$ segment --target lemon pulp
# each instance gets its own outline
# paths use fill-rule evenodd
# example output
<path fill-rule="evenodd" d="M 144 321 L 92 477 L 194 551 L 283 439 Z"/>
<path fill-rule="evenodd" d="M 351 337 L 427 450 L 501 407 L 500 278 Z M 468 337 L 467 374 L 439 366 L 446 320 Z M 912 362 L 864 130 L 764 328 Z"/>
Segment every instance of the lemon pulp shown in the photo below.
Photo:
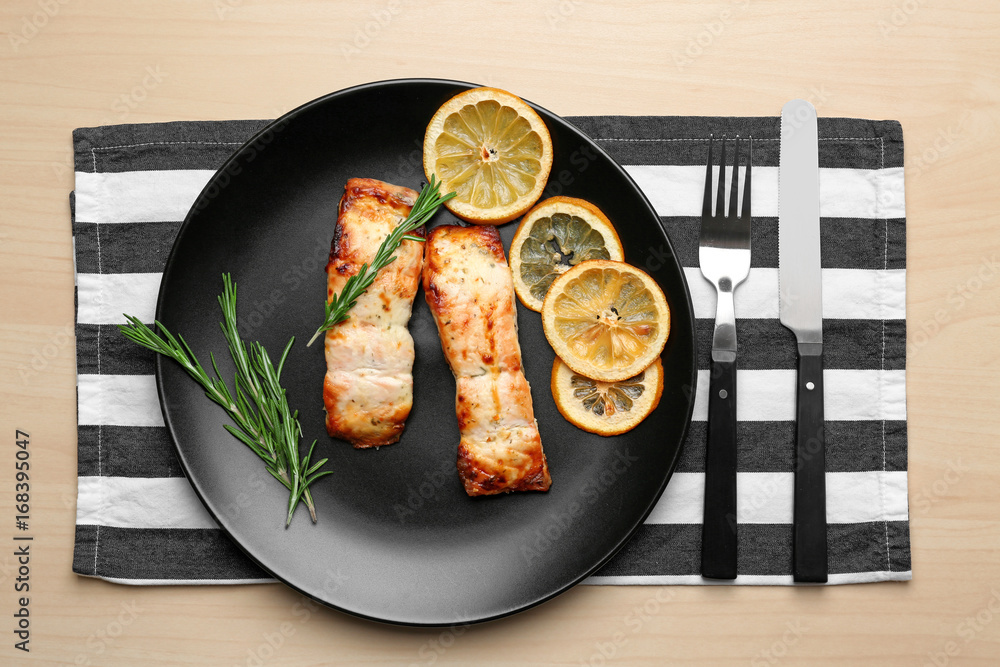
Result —
<path fill-rule="evenodd" d="M 540 218 L 534 222 L 528 238 L 523 243 L 520 250 L 522 280 L 529 286 L 529 291 L 534 298 L 543 301 L 554 279 L 580 262 L 592 259 L 612 259 L 603 236 L 580 217 L 564 213 L 556 213 L 548 217 Z"/>
<path fill-rule="evenodd" d="M 573 354 L 586 360 L 598 369 L 603 370 L 626 367 L 635 362 L 657 339 L 660 327 L 657 308 L 652 294 L 637 276 L 611 269 L 595 268 L 584 271 L 566 285 L 564 290 L 555 296 L 553 307 L 555 330 Z"/>
<path fill-rule="evenodd" d="M 541 160 L 544 148 L 541 137 L 515 109 L 492 100 L 483 100 L 473 104 L 467 104 L 446 117 L 442 131 L 435 141 L 437 156 L 433 167 L 443 184 L 442 191 L 456 191 L 456 200 L 484 209 L 510 205 L 533 190 L 542 169 Z"/>
<path fill-rule="evenodd" d="M 573 397 L 579 401 L 585 410 L 599 416 L 612 416 L 618 413 L 631 411 L 635 401 L 641 397 L 645 390 L 645 370 L 632 378 L 609 384 L 600 382 L 574 373 L 571 378 L 571 385 L 573 389 Z"/>

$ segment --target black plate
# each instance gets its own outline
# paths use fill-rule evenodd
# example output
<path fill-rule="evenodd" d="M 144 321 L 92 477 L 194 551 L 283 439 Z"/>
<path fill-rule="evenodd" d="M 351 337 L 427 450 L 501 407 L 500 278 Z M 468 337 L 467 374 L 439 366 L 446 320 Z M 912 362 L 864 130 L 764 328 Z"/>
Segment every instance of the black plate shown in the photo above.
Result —
<path fill-rule="evenodd" d="M 288 492 L 267 475 L 256 456 L 223 430 L 225 416 L 174 362 L 159 361 L 156 369 L 162 409 L 188 479 L 219 524 L 250 557 L 278 579 L 322 603 L 362 617 L 403 624 L 440 625 L 488 620 L 519 611 L 555 596 L 591 574 L 620 548 L 653 508 L 675 466 L 692 411 L 695 368 L 692 310 L 685 280 L 653 208 L 626 173 L 585 135 L 552 113 L 536 107 L 551 131 L 556 156 L 546 195 L 562 194 L 586 198 L 601 208 L 616 225 L 630 262 L 647 268 L 664 289 L 672 311 L 672 333 L 664 353 L 665 387 L 658 409 L 634 431 L 611 439 L 585 433 L 568 423 L 557 411 L 549 389 L 553 352 L 544 339 L 539 315 L 518 305 L 518 319 L 526 373 L 553 482 L 549 493 L 523 493 L 473 499 L 465 496 L 455 468 L 458 431 L 454 409 L 455 386 L 422 292 L 417 295 L 410 327 L 416 346 L 414 405 L 401 442 L 375 450 L 358 451 L 325 435 L 322 390 L 325 367 L 322 344 L 304 345 L 322 318 L 326 281 L 324 270 L 343 186 L 349 177 L 371 177 L 418 189 L 422 183 L 421 148 L 425 126 L 438 106 L 470 84 L 438 80 L 397 80 L 364 85 L 327 95 L 286 114 L 242 147 L 207 185 L 182 226 L 164 272 L 156 315 L 171 331 L 183 334 L 205 363 L 213 350 L 225 375 L 232 369 L 218 323 L 222 272 L 231 272 L 239 286 L 238 305 L 243 337 L 259 340 L 276 356 L 291 336 L 297 337 L 281 380 L 299 413 L 306 444 L 317 438 L 316 458 L 329 456 L 332 473 L 313 486 L 320 521 L 314 526 L 301 506 L 288 530 L 282 526 Z M 512 223 L 499 228 L 507 248 L 517 225 Z M 443 208 L 433 224 L 455 222 Z"/>

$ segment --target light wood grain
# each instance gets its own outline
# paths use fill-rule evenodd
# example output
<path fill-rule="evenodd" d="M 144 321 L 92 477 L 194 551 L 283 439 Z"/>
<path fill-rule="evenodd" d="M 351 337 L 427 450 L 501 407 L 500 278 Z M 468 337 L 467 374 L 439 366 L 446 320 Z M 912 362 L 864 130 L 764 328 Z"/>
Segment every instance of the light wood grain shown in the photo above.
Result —
<path fill-rule="evenodd" d="M 1000 8 L 994 0 L 643 2 L 600 3 L 578 0 L 468 2 L 266 2 L 262 0 L 113 1 L 99 0 L 5 0 L 0 10 L 0 172 L 0 408 L 4 456 L 12 461 L 14 428 L 30 431 L 34 471 L 31 654 L 13 650 L 13 549 L 0 548 L 0 663 L 124 665 L 501 664 L 749 664 L 994 665 L 1000 663 L 1000 621 L 987 605 L 1000 591 L 1000 533 L 998 529 L 1000 276 L 994 264 L 1000 243 L 997 190 Z M 64 334 L 73 323 L 73 269 L 67 195 L 73 187 L 71 129 L 100 123 L 272 117 L 322 94 L 361 82 L 409 76 L 447 77 L 505 87 L 560 114 L 775 115 L 792 96 L 812 99 L 821 115 L 900 119 L 905 132 L 908 228 L 908 395 L 913 582 L 818 589 L 695 587 L 581 587 L 516 617 L 455 632 L 387 627 L 326 610 L 302 614 L 301 597 L 281 586 L 127 588 L 71 574 L 75 497 L 75 366 L 73 345 Z M 13 533 L 12 465 L 0 463 L 0 498 L 5 498 L 3 541 Z M 160 69 L 163 81 L 141 90 L 147 66 Z M 968 638 L 961 624 L 978 613 L 983 626 Z M 968 468 L 951 484 L 944 477 L 950 464 Z M 22 31 L 33 19 L 44 26 L 24 41 Z M 134 108 L 115 101 L 138 90 Z M 959 654 L 945 657 L 949 641 Z"/>

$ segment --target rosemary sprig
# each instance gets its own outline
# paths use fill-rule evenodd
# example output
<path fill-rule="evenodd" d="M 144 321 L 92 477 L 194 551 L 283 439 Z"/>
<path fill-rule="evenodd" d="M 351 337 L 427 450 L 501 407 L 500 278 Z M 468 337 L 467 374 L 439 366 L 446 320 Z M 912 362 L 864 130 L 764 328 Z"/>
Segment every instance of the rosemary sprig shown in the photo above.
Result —
<path fill-rule="evenodd" d="M 289 339 L 276 368 L 262 345 L 256 341 L 247 346 L 237 332 L 236 301 L 236 285 L 228 274 L 223 274 L 224 289 L 218 299 L 223 315 L 221 326 L 236 368 L 233 394 L 221 377 L 214 355 L 210 354 L 215 377 L 210 377 L 182 336 L 175 336 L 159 321 L 154 322 L 162 337 L 135 317 L 126 314 L 129 325 L 118 325 L 123 335 L 139 345 L 175 360 L 204 388 L 207 396 L 226 410 L 236 427 L 226 423 L 225 428 L 248 447 L 264 461 L 268 471 L 289 490 L 286 528 L 290 523 L 299 502 L 304 502 L 314 523 L 318 520 L 309 487 L 316 479 L 333 471 L 318 471 L 327 462 L 326 458 L 311 464 L 315 440 L 304 458 L 299 455 L 299 439 L 301 432 L 297 411 L 291 412 L 285 390 L 280 384 L 280 376 L 295 337 Z"/>
<path fill-rule="evenodd" d="M 429 183 L 423 187 L 406 219 L 395 228 L 383 241 L 370 264 L 364 264 L 358 273 L 349 278 L 340 293 L 335 295 L 326 305 L 324 322 L 309 341 L 307 347 L 311 345 L 321 334 L 349 317 L 348 311 L 355 306 L 358 298 L 371 286 L 380 270 L 395 260 L 395 252 L 403 240 L 424 241 L 421 237 L 409 234 L 426 223 L 443 203 L 455 196 L 456 192 L 440 195 L 440 184 L 432 173 Z"/>

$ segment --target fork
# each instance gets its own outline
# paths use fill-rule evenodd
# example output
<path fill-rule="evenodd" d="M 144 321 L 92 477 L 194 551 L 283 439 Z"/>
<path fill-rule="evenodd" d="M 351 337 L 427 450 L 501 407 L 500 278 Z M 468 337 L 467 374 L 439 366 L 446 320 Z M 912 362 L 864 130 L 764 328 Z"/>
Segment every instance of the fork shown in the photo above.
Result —
<path fill-rule="evenodd" d="M 708 407 L 708 427 L 701 571 L 705 578 L 736 579 L 737 570 L 736 470 L 737 460 L 737 381 L 736 361 L 737 345 L 733 291 L 748 277 L 751 257 L 751 186 L 752 136 L 749 140 L 743 195 L 742 210 L 737 214 L 740 138 L 736 136 L 728 214 L 725 214 L 726 137 L 723 137 L 714 216 L 712 210 L 713 145 L 715 136 L 710 134 L 699 248 L 699 261 L 702 274 L 717 290 L 717 309 L 713 337 Z"/>

